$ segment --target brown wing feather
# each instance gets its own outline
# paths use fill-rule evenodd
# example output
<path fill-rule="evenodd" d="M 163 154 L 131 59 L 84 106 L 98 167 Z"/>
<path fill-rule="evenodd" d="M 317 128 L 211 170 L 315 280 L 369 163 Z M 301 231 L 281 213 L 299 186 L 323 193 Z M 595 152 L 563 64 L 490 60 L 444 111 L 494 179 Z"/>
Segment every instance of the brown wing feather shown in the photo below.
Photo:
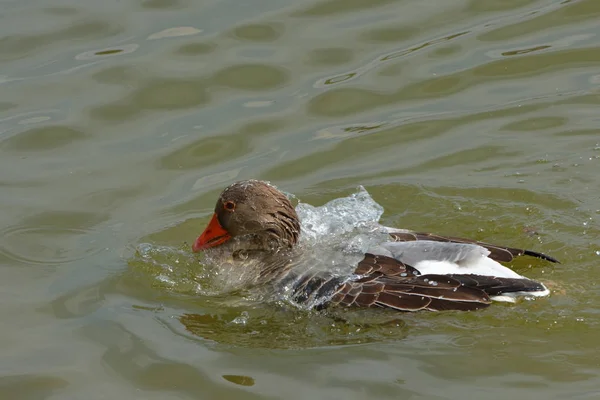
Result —
<path fill-rule="evenodd" d="M 525 278 L 510 278 L 476 275 L 448 275 L 462 283 L 461 285 L 479 289 L 485 291 L 488 295 L 493 296 L 504 293 L 517 292 L 527 292 L 542 291 L 546 289 L 541 283 Z"/>
<path fill-rule="evenodd" d="M 428 310 L 432 311 L 451 310 L 469 311 L 488 307 L 491 302 L 490 297 L 504 293 L 535 291 L 544 290 L 544 286 L 538 282 L 524 278 L 506 278 L 476 275 L 463 275 L 457 274 L 443 275 L 433 274 L 421 275 L 418 270 L 392 257 L 367 253 L 355 270 L 356 279 L 348 280 L 341 277 L 327 276 L 312 274 L 294 278 L 295 300 L 303 303 L 318 299 L 330 299 L 324 302 L 319 302 L 318 308 L 333 306 L 358 307 L 382 307 L 402 311 L 411 311 Z"/>
<path fill-rule="evenodd" d="M 492 302 L 484 290 L 463 284 L 460 280 L 450 276 L 442 275 L 420 275 L 417 270 L 391 257 L 366 254 L 364 259 L 360 262 L 356 269 L 356 273 L 362 277 L 355 280 L 342 283 L 335 291 L 327 305 L 334 305 L 364 307 L 385 307 L 401 311 L 436 310 L 473 310 L 487 307 Z"/>
<path fill-rule="evenodd" d="M 525 255 L 542 259 L 556 263 L 560 263 L 557 259 L 542 253 L 528 250 L 508 247 L 495 245 L 475 240 L 449 236 L 443 236 L 430 233 L 416 232 L 407 231 L 405 232 L 394 232 L 389 235 L 396 241 L 418 241 L 423 240 L 443 242 L 465 243 L 476 244 L 486 248 L 490 251 L 489 257 L 497 261 L 506 262 L 512 261 L 515 257 Z"/>
<path fill-rule="evenodd" d="M 416 276 L 420 275 L 420 272 L 414 268 L 395 259 L 390 257 L 366 253 L 364 258 L 358 265 L 355 270 L 355 274 L 360 275 L 369 275 L 377 272 L 388 277 L 395 276 L 399 276 L 403 277 L 410 276 Z"/>

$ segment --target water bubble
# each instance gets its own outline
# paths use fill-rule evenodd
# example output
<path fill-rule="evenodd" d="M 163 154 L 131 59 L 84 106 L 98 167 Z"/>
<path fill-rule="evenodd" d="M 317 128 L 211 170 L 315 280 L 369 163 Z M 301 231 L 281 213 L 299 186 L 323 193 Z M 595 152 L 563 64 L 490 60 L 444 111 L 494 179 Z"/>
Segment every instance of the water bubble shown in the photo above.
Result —
<path fill-rule="evenodd" d="M 232 320 L 231 323 L 241 325 L 246 325 L 248 321 L 249 317 L 249 316 L 248 312 L 244 311 L 242 311 L 240 316 L 237 317 Z"/>

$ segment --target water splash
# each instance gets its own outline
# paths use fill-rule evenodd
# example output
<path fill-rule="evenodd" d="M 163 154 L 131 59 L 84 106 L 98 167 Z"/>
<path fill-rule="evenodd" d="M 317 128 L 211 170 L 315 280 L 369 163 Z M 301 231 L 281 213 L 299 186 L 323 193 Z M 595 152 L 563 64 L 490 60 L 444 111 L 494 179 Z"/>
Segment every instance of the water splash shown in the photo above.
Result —
<path fill-rule="evenodd" d="M 360 186 L 358 192 L 346 197 L 335 199 L 322 206 L 317 207 L 304 203 L 299 203 L 296 209 L 302 224 L 302 235 L 301 240 L 311 240 L 315 241 L 325 237 L 342 234 L 353 231 L 356 227 L 372 225 L 378 222 L 384 211 L 383 207 L 374 201 L 364 187 Z"/>
<path fill-rule="evenodd" d="M 300 240 L 300 246 L 310 250 L 307 258 L 316 266 L 313 268 L 326 268 L 338 275 L 348 275 L 352 273 L 356 265 L 364 256 L 364 252 L 388 239 L 388 234 L 378 222 L 384 211 L 383 207 L 376 202 L 361 185 L 357 192 L 345 197 L 335 199 L 321 206 L 314 206 L 304 203 L 299 203 L 296 210 L 301 221 L 302 230 Z"/>
<path fill-rule="evenodd" d="M 314 206 L 300 202 L 296 208 L 302 227 L 301 237 L 299 247 L 302 252 L 302 261 L 298 268 L 311 272 L 326 270 L 337 276 L 350 276 L 366 251 L 387 239 L 388 235 L 377 222 L 383 213 L 383 207 L 374 201 L 364 187 L 359 187 L 358 191 L 346 197 L 335 199 L 321 206 Z M 152 285 L 171 292 L 194 295 L 218 296 L 244 287 L 244 282 L 251 281 L 253 270 L 249 268 L 241 269 L 235 264 L 230 265 L 220 257 L 212 257 L 209 253 L 198 255 L 191 253 L 188 246 L 178 248 L 142 243 L 136 247 L 136 260 L 130 261 L 130 266 L 143 270 L 145 276 L 151 275 L 153 280 Z"/>
<path fill-rule="evenodd" d="M 135 275 L 137 280 L 141 283 L 150 279 L 150 285 L 156 288 L 182 294 L 200 295 L 212 293 L 209 289 L 212 278 L 207 271 L 198 268 L 198 259 L 188 251 L 188 245 L 178 248 L 156 245 L 149 243 L 141 243 L 135 247 L 135 256 L 129 262 L 129 273 Z"/>

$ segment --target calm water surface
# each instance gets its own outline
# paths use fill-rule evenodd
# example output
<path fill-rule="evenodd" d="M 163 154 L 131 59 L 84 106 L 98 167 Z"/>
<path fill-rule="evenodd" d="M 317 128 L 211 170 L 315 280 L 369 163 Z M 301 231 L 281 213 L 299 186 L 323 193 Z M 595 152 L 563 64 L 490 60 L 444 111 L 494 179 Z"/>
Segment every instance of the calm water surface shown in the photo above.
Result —
<path fill-rule="evenodd" d="M 86 1 L 64 0 L 29 1 L 0 0 L 0 399 L 309 399 L 458 399 L 600 399 L 600 289 L 600 182 L 600 2 L 596 0 L 302 0 L 218 1 L 166 0 Z M 476 313 L 412 314 L 345 312 L 312 315 L 284 307 L 244 303 L 240 298 L 212 295 L 206 289 L 202 267 L 188 246 L 208 220 L 218 192 L 234 179 L 265 178 L 315 206 L 353 192 L 361 183 L 385 209 L 384 224 L 470 237 L 547 252 L 564 262 L 557 266 L 534 260 L 518 260 L 513 268 L 552 287 L 550 298 L 498 306 Z"/>

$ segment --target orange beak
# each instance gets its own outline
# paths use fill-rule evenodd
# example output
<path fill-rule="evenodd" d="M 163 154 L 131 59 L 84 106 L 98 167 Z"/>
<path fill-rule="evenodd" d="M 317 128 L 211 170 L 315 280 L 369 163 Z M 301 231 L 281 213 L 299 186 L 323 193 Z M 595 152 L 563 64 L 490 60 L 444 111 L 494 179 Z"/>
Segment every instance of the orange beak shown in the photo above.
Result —
<path fill-rule="evenodd" d="M 201 235 L 197 238 L 192 247 L 193 251 L 196 252 L 220 245 L 224 243 L 232 237 L 220 224 L 216 214 L 214 214 L 208 225 Z"/>

